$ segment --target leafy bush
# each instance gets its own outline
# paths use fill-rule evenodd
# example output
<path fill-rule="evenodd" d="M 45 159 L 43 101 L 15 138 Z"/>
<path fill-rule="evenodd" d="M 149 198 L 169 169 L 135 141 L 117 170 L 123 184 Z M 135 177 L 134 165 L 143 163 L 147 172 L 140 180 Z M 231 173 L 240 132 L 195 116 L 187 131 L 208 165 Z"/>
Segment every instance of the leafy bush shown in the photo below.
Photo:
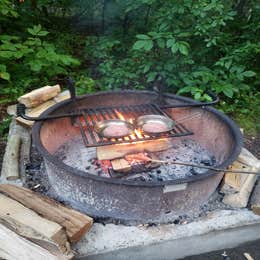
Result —
<path fill-rule="evenodd" d="M 6 95 L 8 99 L 13 99 L 17 97 L 30 87 L 35 86 L 40 86 L 51 81 L 53 77 L 60 74 L 65 75 L 67 74 L 70 67 L 79 65 L 79 61 L 76 59 L 68 55 L 58 53 L 54 45 L 42 40 L 49 32 L 42 29 L 41 24 L 27 29 L 29 35 L 24 39 L 18 36 L 4 35 L 0 35 L 0 40 L 2 43 L 0 47 L 0 77 L 7 82 L 2 82 L 1 94 Z"/>
<path fill-rule="evenodd" d="M 259 81 L 259 58 L 260 46 L 259 42 L 260 7 L 257 1 L 233 0 L 229 1 L 219 0 L 137 0 L 120 1 L 116 0 L 84 0 L 74 1 L 66 0 L 56 1 L 52 0 L 24 1 L 0 0 L 0 39 L 2 43 L 0 47 L 0 94 L 5 96 L 0 102 L 5 102 L 13 99 L 28 89 L 60 81 L 68 74 L 76 80 L 78 94 L 99 90 L 133 88 L 138 89 L 152 88 L 159 81 L 171 92 L 190 95 L 198 100 L 210 100 L 209 96 L 204 91 L 210 89 L 221 97 L 219 108 L 239 118 L 246 118 L 253 123 L 257 117 L 255 112 L 259 99 L 257 95 Z M 34 26 L 39 23 L 43 26 Z M 86 44 L 82 40 L 86 38 Z"/>
<path fill-rule="evenodd" d="M 144 1 L 131 1 L 124 11 L 127 15 L 134 10 L 148 8 L 154 12 L 150 16 L 149 26 L 142 28 L 143 34 L 137 34 L 136 23 L 140 18 L 133 19 L 132 30 L 126 40 L 121 34 L 117 34 L 113 37 L 87 38 L 87 49 L 91 50 L 95 49 L 91 57 L 100 61 L 98 65 L 102 85 L 111 88 L 145 88 L 154 83 L 157 75 L 162 76 L 169 90 L 180 94 L 189 93 L 196 99 L 210 99 L 204 92 L 209 89 L 228 98 L 238 97 L 253 89 L 248 84 L 253 77 L 252 86 L 256 81 L 256 68 L 252 62 L 259 53 L 260 46 L 256 39 L 248 29 L 254 26 L 256 13 L 252 12 L 249 21 L 247 16 L 242 19 L 234 9 L 232 3 L 221 0 L 210 1 L 206 0 L 196 1 L 162 1 L 146 0 Z M 244 34 L 234 35 L 234 30 L 244 30 Z"/>

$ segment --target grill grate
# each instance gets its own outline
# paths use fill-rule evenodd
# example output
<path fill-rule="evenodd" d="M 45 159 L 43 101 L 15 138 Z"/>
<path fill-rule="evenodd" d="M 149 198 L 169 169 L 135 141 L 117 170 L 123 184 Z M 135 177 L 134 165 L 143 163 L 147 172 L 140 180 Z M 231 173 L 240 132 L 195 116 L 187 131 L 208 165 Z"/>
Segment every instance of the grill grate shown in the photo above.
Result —
<path fill-rule="evenodd" d="M 130 136 L 119 138 L 106 138 L 101 136 L 94 131 L 95 123 L 102 120 L 115 119 L 120 119 L 119 113 L 128 120 L 129 118 L 135 119 L 141 115 L 152 114 L 163 115 L 167 116 L 171 118 L 171 116 L 167 114 L 167 109 L 162 109 L 156 105 L 152 104 L 144 104 L 144 105 L 109 107 L 102 107 L 98 108 L 84 109 L 80 110 L 81 116 L 76 119 L 76 123 L 79 127 L 84 143 L 88 147 L 94 147 L 114 144 L 129 143 L 138 141 L 153 140 L 163 138 L 168 138 L 192 135 L 193 133 L 186 128 L 183 124 L 178 123 L 170 132 L 159 134 L 152 135 L 148 135 L 143 133 L 134 133 Z"/>

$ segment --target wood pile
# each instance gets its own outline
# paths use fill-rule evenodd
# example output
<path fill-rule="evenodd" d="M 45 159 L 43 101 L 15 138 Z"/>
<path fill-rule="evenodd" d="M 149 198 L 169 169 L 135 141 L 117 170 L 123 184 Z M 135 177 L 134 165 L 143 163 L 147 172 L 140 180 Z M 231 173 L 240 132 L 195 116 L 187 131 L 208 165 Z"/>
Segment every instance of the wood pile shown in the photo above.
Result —
<path fill-rule="evenodd" d="M 223 199 L 224 203 L 233 207 L 242 208 L 247 207 L 249 199 L 253 189 L 257 180 L 257 175 L 253 174 L 246 175 L 237 173 L 226 173 L 223 180 L 222 191 L 225 195 Z M 235 170 L 242 170 L 256 172 L 260 172 L 260 162 L 254 155 L 250 153 L 247 149 L 243 148 L 240 154 L 237 159 L 230 167 L 230 169 Z"/>
<path fill-rule="evenodd" d="M 24 104 L 26 107 L 26 115 L 30 116 L 31 117 L 36 117 L 40 116 L 43 112 L 57 103 L 58 103 L 65 100 L 70 98 L 70 94 L 68 90 L 61 92 L 61 89 L 59 85 L 54 85 L 56 86 L 45 86 L 32 91 L 18 98 L 18 102 Z M 32 127 L 34 121 L 32 121 L 26 120 L 20 117 L 16 117 L 17 123 L 18 122 L 24 126 L 28 127 Z M 15 115 L 16 111 L 16 105 L 15 105 L 8 107 L 7 112 L 11 115 Z"/>
<path fill-rule="evenodd" d="M 75 243 L 90 229 L 93 223 L 93 219 L 83 214 L 65 206 L 45 196 L 36 193 L 28 189 L 8 184 L 0 184 L 0 258 L 9 259 L 72 259 L 74 255 L 70 248 L 70 243 Z"/>

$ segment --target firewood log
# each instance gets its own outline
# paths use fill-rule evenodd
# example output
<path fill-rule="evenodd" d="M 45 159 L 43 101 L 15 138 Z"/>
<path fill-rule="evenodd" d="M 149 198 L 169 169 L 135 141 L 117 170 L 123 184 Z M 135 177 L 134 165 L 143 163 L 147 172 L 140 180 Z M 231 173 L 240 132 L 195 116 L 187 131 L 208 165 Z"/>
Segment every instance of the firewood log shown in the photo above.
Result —
<path fill-rule="evenodd" d="M 161 139 L 157 140 L 145 141 L 132 144 L 124 144 L 110 145 L 97 147 L 97 156 L 98 160 L 110 160 L 124 157 L 125 155 L 147 151 L 148 152 L 156 152 L 166 150 L 170 148 L 172 144 L 171 143 L 168 139 Z"/>
<path fill-rule="evenodd" d="M 0 223 L 4 224 L 8 226 L 17 233 L 25 237 L 34 239 L 41 240 L 51 243 L 57 246 L 60 250 L 64 252 L 67 250 L 66 245 L 67 239 L 65 231 L 62 226 L 54 222 L 48 220 L 38 215 L 33 211 L 25 207 L 21 204 L 14 200 L 9 198 L 1 193 L 0 195 Z"/>
<path fill-rule="evenodd" d="M 20 150 L 21 138 L 19 135 L 10 135 L 9 138 L 4 157 L 3 162 L 1 173 L 1 175 L 5 177 L 8 180 L 15 180 L 19 178 L 19 154 Z"/>
<path fill-rule="evenodd" d="M 64 206 L 61 204 L 45 196 L 35 193 L 28 189 L 12 185 L 2 184 L 0 187 L 0 192 L 10 197 L 24 205 L 26 207 L 33 210 L 42 216 L 49 220 L 57 223 L 64 227 L 70 242 L 75 242 L 79 241 L 82 236 L 90 229 L 93 223 L 93 219 L 88 216 L 83 214 L 79 212 Z"/>
<path fill-rule="evenodd" d="M 0 223 L 0 259 L 13 260 L 36 260 L 34 259 L 41 260 L 67 260 L 72 259 L 73 255 L 71 254 L 67 255 L 63 254 L 55 249 L 46 249 L 20 236 Z"/>
<path fill-rule="evenodd" d="M 225 204 L 235 207 L 246 207 L 250 196 L 254 186 L 257 179 L 257 177 L 255 174 L 251 174 L 247 176 L 246 177 L 238 188 L 238 192 L 227 194 L 224 196 L 223 201 Z M 260 170 L 260 161 L 250 153 L 250 152 L 243 148 L 237 160 L 238 164 L 234 164 L 232 169 L 237 170 L 245 170 L 246 167 L 247 169 L 251 171 L 256 172 Z M 237 168 L 233 167 L 236 166 Z M 233 184 L 232 187 L 234 187 Z"/>
<path fill-rule="evenodd" d="M 257 185 L 256 185 L 252 194 L 251 201 L 250 200 L 251 208 L 252 210 L 255 214 L 260 215 L 260 182 L 259 180 Z"/>
<path fill-rule="evenodd" d="M 53 98 L 53 97 L 57 96 L 57 95 L 61 90 L 59 85 L 54 85 L 56 86 L 46 86 L 32 91 L 18 98 L 18 101 L 23 104 L 28 108 L 35 107 L 43 103 L 43 102 Z"/>

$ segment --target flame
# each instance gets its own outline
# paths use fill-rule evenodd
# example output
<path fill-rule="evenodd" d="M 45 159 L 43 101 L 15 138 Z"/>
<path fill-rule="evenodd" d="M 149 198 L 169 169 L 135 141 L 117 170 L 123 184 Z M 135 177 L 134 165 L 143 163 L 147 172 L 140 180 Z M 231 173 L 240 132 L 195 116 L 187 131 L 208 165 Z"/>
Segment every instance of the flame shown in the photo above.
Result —
<path fill-rule="evenodd" d="M 143 137 L 141 131 L 139 129 L 135 129 L 134 131 L 138 138 L 142 138 Z"/>
<path fill-rule="evenodd" d="M 126 120 L 122 113 L 121 113 L 117 110 L 115 110 L 115 112 L 117 115 L 119 119 L 126 121 Z"/>

